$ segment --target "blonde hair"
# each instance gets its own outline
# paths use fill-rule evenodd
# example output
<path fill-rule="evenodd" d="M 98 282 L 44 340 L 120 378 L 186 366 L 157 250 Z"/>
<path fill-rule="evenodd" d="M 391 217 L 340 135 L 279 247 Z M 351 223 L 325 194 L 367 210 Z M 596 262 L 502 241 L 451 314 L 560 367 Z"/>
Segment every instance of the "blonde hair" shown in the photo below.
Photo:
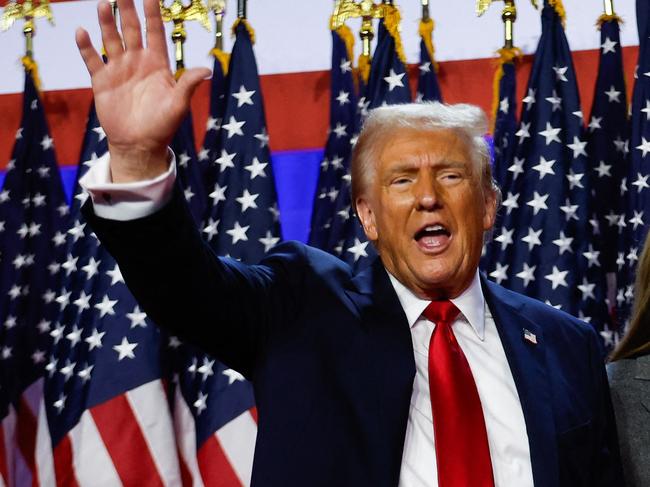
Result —
<path fill-rule="evenodd" d="M 648 234 L 638 263 L 634 294 L 635 296 L 631 321 L 628 329 L 625 335 L 610 357 L 610 361 L 613 361 L 626 358 L 632 358 L 650 353 L 650 234 Z"/>

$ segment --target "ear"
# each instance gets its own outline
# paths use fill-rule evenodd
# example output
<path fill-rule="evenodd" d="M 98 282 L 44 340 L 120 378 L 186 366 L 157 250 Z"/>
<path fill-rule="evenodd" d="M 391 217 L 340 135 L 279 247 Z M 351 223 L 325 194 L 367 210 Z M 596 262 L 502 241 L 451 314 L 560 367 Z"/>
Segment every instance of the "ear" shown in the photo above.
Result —
<path fill-rule="evenodd" d="M 497 193 L 492 189 L 488 189 L 490 190 L 485 191 L 484 201 L 485 207 L 485 212 L 483 218 L 483 230 L 486 231 L 490 230 L 493 226 L 495 222 L 496 217 L 497 205 Z"/>
<path fill-rule="evenodd" d="M 371 241 L 375 241 L 378 239 L 378 235 L 375 218 L 375 214 L 372 209 L 368 201 L 365 197 L 361 196 L 356 199 L 355 203 L 357 215 L 367 237 Z"/>

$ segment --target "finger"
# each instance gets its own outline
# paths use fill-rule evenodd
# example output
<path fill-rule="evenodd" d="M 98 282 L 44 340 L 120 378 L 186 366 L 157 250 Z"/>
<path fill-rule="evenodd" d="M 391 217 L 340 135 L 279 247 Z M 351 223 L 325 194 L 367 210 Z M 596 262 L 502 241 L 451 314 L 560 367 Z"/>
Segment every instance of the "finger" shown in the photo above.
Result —
<path fill-rule="evenodd" d="M 82 28 L 77 28 L 75 35 L 75 39 L 80 53 L 91 77 L 100 69 L 104 66 L 104 63 L 92 44 L 88 32 Z"/>
<path fill-rule="evenodd" d="M 131 50 L 142 49 L 142 44 L 141 27 L 136 10 L 134 6 L 133 0 L 118 0 L 118 8 L 120 19 L 122 35 L 124 40 L 126 49 Z"/>
<path fill-rule="evenodd" d="M 146 23 L 146 27 L 147 47 L 151 50 L 165 57 L 166 63 L 168 63 L 167 44 L 166 44 L 164 27 L 161 15 L 159 2 L 156 0 L 144 0 L 144 8 Z"/>
<path fill-rule="evenodd" d="M 104 48 L 109 59 L 114 59 L 123 53 L 124 51 L 121 38 L 118 32 L 110 4 L 105 0 L 101 0 L 98 5 L 98 15 Z"/>
<path fill-rule="evenodd" d="M 191 97 L 201 81 L 210 76 L 211 72 L 209 68 L 193 68 L 185 71 L 179 80 L 176 87 L 175 94 L 176 101 L 181 109 L 185 110 L 189 105 Z"/>

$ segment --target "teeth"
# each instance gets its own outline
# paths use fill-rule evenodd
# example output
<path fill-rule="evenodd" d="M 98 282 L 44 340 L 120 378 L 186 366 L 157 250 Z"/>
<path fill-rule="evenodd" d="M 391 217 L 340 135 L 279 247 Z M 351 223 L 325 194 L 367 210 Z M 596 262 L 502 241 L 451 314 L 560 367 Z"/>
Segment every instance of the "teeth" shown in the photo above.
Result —
<path fill-rule="evenodd" d="M 438 225 L 427 226 L 425 229 L 425 231 L 434 231 L 445 230 L 444 226 L 437 224 Z"/>

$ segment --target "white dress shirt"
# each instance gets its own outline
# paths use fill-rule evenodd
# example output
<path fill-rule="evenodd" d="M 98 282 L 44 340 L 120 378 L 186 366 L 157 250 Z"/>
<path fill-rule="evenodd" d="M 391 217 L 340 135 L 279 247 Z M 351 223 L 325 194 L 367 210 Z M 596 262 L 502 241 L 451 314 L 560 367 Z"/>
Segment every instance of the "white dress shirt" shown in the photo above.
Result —
<path fill-rule="evenodd" d="M 461 311 L 451 328 L 467 359 L 476 383 L 484 415 L 495 483 L 496 487 L 524 487 L 533 486 L 532 470 L 528 439 L 522 408 L 511 371 L 493 318 L 485 302 L 477 272 L 471 286 L 451 302 Z M 416 368 L 406 433 L 399 487 L 434 487 L 438 485 L 432 411 L 429 391 L 428 368 L 428 353 L 430 338 L 436 325 L 421 315 L 430 302 L 417 297 L 394 277 L 390 275 L 391 282 L 406 315 L 411 331 Z"/>
<path fill-rule="evenodd" d="M 528 438 L 522 409 L 509 365 L 493 319 L 485 302 L 477 272 L 471 286 L 452 301 L 461 312 L 451 327 L 467 359 L 476 383 L 484 414 L 495 483 L 496 487 L 533 487 L 533 481 Z M 433 425 L 428 376 L 428 345 L 435 325 L 421 314 L 430 302 L 417 297 L 390 274 L 390 279 L 405 313 L 411 330 L 416 368 L 403 453 L 399 487 L 438 487 Z M 176 175 L 174 156 L 170 150 L 170 167 L 166 172 L 151 180 L 121 184 L 111 183 L 108 154 L 98 159 L 79 182 L 93 200 L 95 213 L 102 218 L 125 221 L 147 216 L 157 211 L 170 199 Z"/>
<path fill-rule="evenodd" d="M 123 221 L 138 219 L 153 214 L 165 205 L 171 198 L 172 192 L 176 177 L 176 167 L 174 153 L 169 149 L 170 164 L 168 170 L 157 177 L 149 180 L 126 183 L 112 183 L 108 152 L 96 160 L 79 182 L 83 189 L 87 191 L 92 199 L 95 213 L 102 218 Z"/>

